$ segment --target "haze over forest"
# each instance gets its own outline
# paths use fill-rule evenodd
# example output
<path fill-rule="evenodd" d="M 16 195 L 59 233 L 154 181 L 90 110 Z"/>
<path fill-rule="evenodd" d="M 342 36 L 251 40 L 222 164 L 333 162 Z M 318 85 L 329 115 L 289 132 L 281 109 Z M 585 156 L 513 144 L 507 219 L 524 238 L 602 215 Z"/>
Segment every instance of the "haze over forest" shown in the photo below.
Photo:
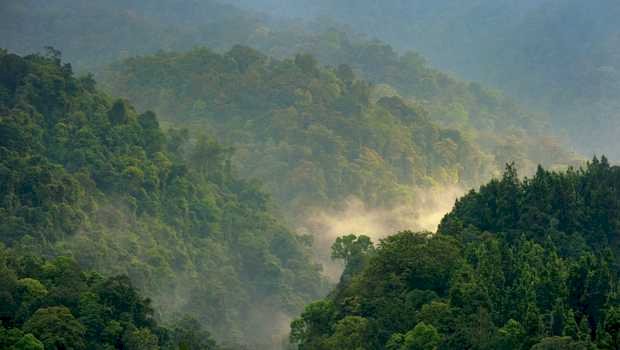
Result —
<path fill-rule="evenodd" d="M 620 221 L 620 143 L 620 5 L 617 1 L 537 0 L 384 0 L 200 0 L 40 0 L 0 1 L 0 349 L 200 349 L 329 350 L 352 349 L 620 349 L 620 299 L 618 293 Z"/>

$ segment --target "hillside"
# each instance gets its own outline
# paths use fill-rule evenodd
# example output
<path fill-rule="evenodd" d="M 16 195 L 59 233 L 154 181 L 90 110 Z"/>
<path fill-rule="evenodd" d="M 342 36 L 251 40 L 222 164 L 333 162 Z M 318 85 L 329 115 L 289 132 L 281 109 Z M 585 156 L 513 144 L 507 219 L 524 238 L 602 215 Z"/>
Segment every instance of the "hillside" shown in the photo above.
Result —
<path fill-rule="evenodd" d="M 617 101 L 620 96 L 620 29 L 615 22 L 620 13 L 620 3 L 613 1 L 602 1 L 590 2 L 549 0 L 527 14 L 519 24 L 509 28 L 508 40 L 500 45 L 495 45 L 487 60 L 492 68 L 485 79 L 533 105 L 552 112 L 554 127 L 566 129 L 573 143 L 586 152 L 606 153 L 614 160 L 619 159 L 617 136 L 620 131 L 620 118 Z"/>
<path fill-rule="evenodd" d="M 620 350 L 620 165 L 620 102 L 620 2 L 616 0 L 71 0 L 0 0 L 0 350 Z"/>
<path fill-rule="evenodd" d="M 618 108 L 616 101 L 620 95 L 618 40 L 618 30 L 614 20 L 620 12 L 618 2 L 611 0 L 594 2 L 554 0 L 527 1 L 507 0 L 498 1 L 484 0 L 464 2 L 455 0 L 377 1 L 237 0 L 196 0 L 116 1 L 94 4 L 80 0 L 26 0 L 0 3 L 0 46 L 22 54 L 40 52 L 47 46 L 56 47 L 80 71 L 96 70 L 109 63 L 138 55 L 151 54 L 160 50 L 186 51 L 198 46 L 207 46 L 222 53 L 239 44 L 256 48 L 270 56 L 283 59 L 301 52 L 313 53 L 322 64 L 348 64 L 366 79 L 378 83 L 386 83 L 400 90 L 403 85 L 412 84 L 408 74 L 400 75 L 400 70 L 381 71 L 381 66 L 400 69 L 409 61 L 418 61 L 421 57 L 405 54 L 409 49 L 420 54 L 442 70 L 453 72 L 463 78 L 499 88 L 517 101 L 518 109 L 532 116 L 538 125 L 527 130 L 533 132 L 545 127 L 565 143 L 584 154 L 607 154 L 613 159 L 617 158 Z M 458 99 L 444 108 L 456 106 L 453 112 L 458 115 L 460 104 Z M 395 55 L 400 63 L 392 65 Z"/>
<path fill-rule="evenodd" d="M 494 180 L 460 199 L 452 212 L 445 217 L 436 234 L 403 232 L 382 240 L 374 247 L 365 236 L 349 236 L 338 240 L 333 248 L 333 257 L 347 261 L 347 267 L 339 285 L 328 298 L 307 306 L 305 311 L 292 325 L 292 340 L 302 349 L 616 349 L 619 343 L 618 317 L 620 309 L 618 301 L 618 221 L 620 168 L 611 166 L 604 159 L 594 159 L 585 169 L 554 173 L 540 168 L 533 177 L 520 180 L 513 166 L 509 166 L 501 179 Z"/>
<path fill-rule="evenodd" d="M 480 81 L 500 88 L 533 110 L 537 109 L 553 115 L 553 128 L 558 135 L 567 134 L 567 140 L 584 153 L 607 153 L 615 159 L 618 155 L 616 137 L 620 129 L 617 100 L 620 95 L 620 60 L 618 40 L 620 32 L 615 20 L 620 14 L 620 3 L 613 0 L 594 1 L 564 0 L 484 0 L 464 2 L 456 0 L 374 1 L 318 1 L 296 0 L 283 2 L 278 0 L 228 0 L 239 7 L 246 7 L 287 18 L 303 18 L 307 20 L 318 18 L 329 18 L 350 27 L 350 31 L 367 34 L 393 45 L 400 50 L 412 49 L 421 53 L 437 66 L 470 80 Z"/>
<path fill-rule="evenodd" d="M 46 260 L 26 250 L 14 251 L 0 245 L 0 298 L 2 302 L 0 308 L 0 348 L 13 350 L 73 349 L 77 350 L 96 349 L 179 349 L 212 350 L 218 349 L 210 334 L 202 329 L 200 324 L 189 318 L 181 319 L 169 328 L 163 327 L 155 319 L 151 301 L 141 296 L 126 276 L 104 277 L 97 273 L 85 271 L 72 259 L 63 256 L 52 260 Z"/>
<path fill-rule="evenodd" d="M 401 57 L 395 54 L 375 66 L 383 76 L 400 68 L 401 90 L 411 92 L 407 99 L 383 85 L 375 85 L 363 79 L 348 65 L 322 67 L 313 56 L 302 54 L 283 60 L 271 58 L 253 49 L 237 46 L 222 55 L 206 49 L 197 49 L 183 53 L 165 53 L 129 59 L 111 66 L 100 75 L 106 89 L 127 97 L 140 108 L 153 108 L 166 122 L 212 133 L 219 141 L 236 149 L 233 165 L 238 167 L 240 174 L 260 179 L 281 206 L 294 215 L 304 217 L 309 209 L 334 207 L 353 195 L 372 207 L 417 206 L 415 193 L 423 188 L 472 187 L 488 179 L 510 160 L 533 172 L 537 163 L 558 166 L 569 164 L 577 159 L 552 139 L 524 128 L 528 123 L 528 115 L 519 111 L 507 98 L 474 84 L 460 82 L 427 67 L 413 56 Z"/>
<path fill-rule="evenodd" d="M 468 131 L 491 141 L 484 140 L 478 143 L 504 143 L 506 148 L 524 136 L 514 129 L 507 135 L 497 136 L 496 129 L 524 128 L 529 136 L 545 138 L 544 143 L 555 143 L 557 147 L 578 146 L 580 151 L 613 154 L 611 138 L 616 126 L 604 122 L 613 110 L 610 98 L 598 105 L 596 114 L 590 107 L 592 101 L 576 100 L 564 104 L 562 110 L 541 107 L 541 100 L 558 101 L 551 94 L 556 88 L 548 89 L 550 72 L 574 71 L 572 68 L 552 68 L 547 64 L 537 71 L 522 66 L 524 52 L 533 52 L 522 44 L 508 49 L 496 45 L 504 39 L 514 41 L 509 35 L 528 31 L 513 29 L 535 7 L 533 3 L 509 0 L 499 4 L 483 1 L 463 4 L 454 1 L 397 3 L 389 2 L 352 7 L 349 2 L 266 1 L 265 7 L 262 2 L 224 1 L 161 0 L 147 3 L 137 0 L 126 2 L 115 1 L 89 5 L 79 0 L 29 1 L 0 4 L 0 46 L 24 54 L 41 51 L 46 46 L 56 47 L 80 71 L 100 71 L 106 64 L 138 55 L 152 54 L 158 51 L 179 52 L 205 45 L 219 53 L 224 53 L 238 44 L 255 48 L 269 56 L 282 60 L 300 53 L 311 53 L 324 65 L 348 64 L 361 77 L 376 84 L 386 84 L 384 93 L 397 94 L 424 104 L 434 120 L 448 122 L 449 127 L 471 127 Z M 429 57 L 433 65 L 453 70 L 468 78 L 486 81 L 520 97 L 522 103 L 518 104 L 500 92 L 479 84 L 471 84 L 432 68 L 423 57 Z M 593 115 L 603 127 L 594 130 L 579 123 L 584 115 Z M 597 147 L 584 147 L 585 138 L 605 140 Z M 290 18 L 293 6 L 307 19 Z M 598 90 L 597 79 L 590 79 L 589 90 Z M 514 61 L 509 69 L 496 63 Z M 363 36 L 369 32 L 379 36 L 379 40 Z M 561 142 L 550 138 L 551 134 L 565 139 Z M 476 16 L 485 17 L 485 21 L 475 21 Z M 523 91 L 536 98 L 524 98 Z M 446 59 L 464 61 L 446 63 Z M 495 23 L 502 28 L 488 28 Z M 438 13 L 445 19 L 437 22 Z M 34 23 L 24 27 L 20 23 Z M 396 50 L 387 43 L 395 43 Z"/>
<path fill-rule="evenodd" d="M 292 233 L 276 220 L 269 198 L 253 181 L 240 179 L 231 169 L 231 150 L 204 136 L 188 143 L 187 131 L 177 129 L 163 130 L 153 112 L 137 113 L 127 101 L 113 99 L 98 90 L 91 76 L 74 78 L 70 65 L 61 63 L 57 52 L 22 57 L 0 50 L 0 241 L 14 249 L 46 257 L 71 256 L 83 268 L 109 275 L 126 274 L 137 288 L 152 299 L 157 316 L 167 323 L 185 314 L 195 318 L 220 341 L 260 347 L 259 341 L 272 345 L 289 316 L 297 312 L 303 304 L 322 295 L 326 285 L 320 274 L 320 267 L 310 261 L 311 239 Z M 266 313 L 283 322 L 266 324 L 262 320 Z"/>
<path fill-rule="evenodd" d="M 52 46 L 62 51 L 65 58 L 81 71 L 90 70 L 102 65 L 121 59 L 141 54 L 152 53 L 162 50 L 187 50 L 196 45 L 207 43 L 214 46 L 228 48 L 234 43 L 241 42 L 265 19 L 261 16 L 210 0 L 201 1 L 185 0 L 122 1 L 116 0 L 97 2 L 78 0 L 28 0 L 24 1 L 4 1 L 0 3 L 0 46 L 23 55 L 43 51 L 45 47 Z"/>

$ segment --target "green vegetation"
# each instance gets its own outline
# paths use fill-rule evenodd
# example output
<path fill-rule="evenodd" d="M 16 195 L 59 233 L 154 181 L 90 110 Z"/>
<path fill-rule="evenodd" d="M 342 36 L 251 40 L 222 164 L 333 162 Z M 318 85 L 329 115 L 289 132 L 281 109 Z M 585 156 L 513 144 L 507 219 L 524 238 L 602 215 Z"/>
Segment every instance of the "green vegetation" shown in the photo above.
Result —
<path fill-rule="evenodd" d="M 335 205 L 353 194 L 372 207 L 408 203 L 417 189 L 445 185 L 473 186 L 489 178 L 506 161 L 515 160 L 533 171 L 535 163 L 568 164 L 574 159 L 555 143 L 527 137 L 521 130 L 511 137 L 490 124 L 515 125 L 504 129 L 516 130 L 518 114 L 502 99 L 476 86 L 454 81 L 408 56 L 400 59 L 396 54 L 380 71 L 396 71 L 402 66 L 408 77 L 411 94 L 424 95 L 428 100 L 405 99 L 357 77 L 350 66 L 322 67 L 312 56 L 300 54 L 290 59 L 276 60 L 247 47 L 237 46 L 223 55 L 205 49 L 195 49 L 186 53 L 165 53 L 129 59 L 110 67 L 102 76 L 106 89 L 127 97 L 140 108 L 152 108 L 167 122 L 209 132 L 218 137 L 218 141 L 235 148 L 234 164 L 244 176 L 261 179 L 277 201 L 290 212 L 303 215 L 310 207 Z M 459 99 L 467 106 L 455 106 L 468 118 L 466 108 L 477 109 L 478 122 L 463 121 L 466 127 L 457 130 L 458 123 L 444 123 L 435 117 L 444 99 Z M 472 132 L 476 128 L 497 133 L 495 138 L 485 138 Z M 431 86 L 416 86 L 422 80 Z M 444 84 L 446 93 L 440 94 Z"/>
<path fill-rule="evenodd" d="M 71 62 L 78 70 L 91 69 L 121 59 L 141 54 L 152 53 L 162 49 L 173 50 L 187 50 L 196 45 L 207 42 L 211 45 L 227 48 L 233 43 L 242 42 L 253 32 L 262 21 L 262 17 L 213 0 L 194 1 L 190 0 L 111 0 L 104 2 L 94 2 L 79 0 L 26 0 L 3 2 L 0 6 L 0 47 L 7 48 L 20 54 L 39 52 L 49 45 L 61 50 L 65 58 Z"/>
<path fill-rule="evenodd" d="M 553 172 L 540 168 L 533 177 L 519 181 L 514 166 L 509 166 L 501 179 L 494 180 L 460 199 L 452 212 L 445 217 L 436 234 L 403 232 L 382 240 L 375 248 L 354 249 L 368 238 L 349 236 L 342 239 L 334 247 L 334 256 L 350 262 L 337 289 L 327 299 L 308 305 L 299 319 L 292 323 L 292 340 L 303 349 L 615 349 L 619 347 L 618 250 L 620 203 L 620 168 L 610 166 L 605 158 L 595 159 L 583 169 Z M 344 245 L 352 255 L 341 254 Z"/>
<path fill-rule="evenodd" d="M 433 108 L 427 108 L 436 119 L 460 120 L 468 116 L 478 130 L 480 117 L 484 126 L 494 125 L 503 128 L 528 123 L 527 137 L 549 135 L 550 129 L 539 130 L 550 121 L 554 134 L 586 154 L 603 152 L 615 158 L 618 147 L 614 139 L 620 127 L 616 121 L 617 101 L 620 94 L 617 42 L 619 35 L 615 20 L 620 13 L 620 7 L 616 0 L 600 0 L 594 3 L 577 0 L 482 0 L 466 3 L 456 0 L 377 1 L 273 0 L 203 0 L 139 0 L 92 3 L 81 0 L 24 0 L 3 3 L 0 12 L 0 46 L 22 54 L 37 52 L 50 45 L 60 49 L 78 70 L 97 70 L 108 63 L 138 55 L 151 54 L 160 50 L 184 51 L 203 45 L 222 53 L 237 44 L 253 47 L 270 56 L 283 59 L 301 52 L 313 53 L 322 64 L 347 64 L 359 70 L 360 76 L 367 80 L 396 87 L 403 96 L 411 98 L 411 88 L 422 88 L 414 97 L 419 99 L 438 90 L 443 98 L 436 114 Z M 406 50 L 413 50 L 429 58 L 433 66 L 456 73 L 461 77 L 501 88 L 519 101 L 521 108 L 505 110 L 507 101 L 502 98 L 479 110 L 476 104 L 497 92 L 466 84 L 453 84 L 455 80 L 444 75 L 438 79 L 423 74 L 424 79 L 413 79 L 407 67 L 420 59 L 419 54 L 405 54 Z M 503 110 L 488 121 L 486 113 L 493 113 L 497 101 Z M 522 107 L 529 111 L 540 110 L 545 112 L 531 116 Z M 520 115 L 511 122 L 505 122 L 515 113 Z M 266 11 L 276 16 L 258 13 L 253 10 Z M 480 100 L 470 106 L 471 97 Z M 511 141 L 525 138 L 518 134 Z M 495 138 L 492 132 L 484 138 Z M 459 91 L 456 95 L 449 93 L 455 89 Z M 372 35 L 372 40 L 360 34 Z"/>
<path fill-rule="evenodd" d="M 262 312 L 286 315 L 294 314 L 307 302 L 320 296 L 326 288 L 318 267 L 309 260 L 310 239 L 291 233 L 274 218 L 269 198 L 254 182 L 239 179 L 231 169 L 231 150 L 205 137 L 189 144 L 186 130 L 173 130 L 163 133 L 153 112 L 138 113 L 125 101 L 112 99 L 96 90 L 92 77 L 75 78 L 69 65 L 61 63 L 56 52 L 23 57 L 0 51 L 0 240 L 17 251 L 44 256 L 71 256 L 82 268 L 110 275 L 126 274 L 138 289 L 151 298 L 160 318 L 166 322 L 187 314 L 198 320 L 220 340 L 238 343 L 250 343 L 276 331 L 262 321 Z M 64 309 L 51 309 L 55 317 L 70 318 Z M 36 278 L 40 275 L 20 274 L 20 278 Z M 43 287 L 53 287 L 44 280 Z"/>
<path fill-rule="evenodd" d="M 228 0 L 228 2 L 279 15 L 299 17 L 311 21 L 315 18 L 329 18 L 350 27 L 349 31 L 368 34 L 403 50 L 416 50 L 431 60 L 435 66 L 457 73 L 463 77 L 501 88 L 530 109 L 540 109 L 552 115 L 553 129 L 557 134 L 568 133 L 567 140 L 585 153 L 604 153 L 618 159 L 617 135 L 620 130 L 617 101 L 620 94 L 619 30 L 616 19 L 620 14 L 620 2 L 613 0 L 583 1 L 577 0 L 482 0 L 465 2 L 457 0 L 418 0 L 412 1 L 388 0 L 379 2 L 372 0 L 288 0 L 285 7 L 280 0 Z"/>
<path fill-rule="evenodd" d="M 48 261 L 26 252 L 14 252 L 0 245 L 0 348 L 9 350 L 79 349 L 131 349 L 135 350 L 180 349 L 216 350 L 215 343 L 196 321 L 189 319 L 181 320 L 171 328 L 160 327 L 155 320 L 151 301 L 140 296 L 127 277 L 121 276 L 105 278 L 99 274 L 83 271 L 74 259 L 61 257 Z"/>
<path fill-rule="evenodd" d="M 614 119 L 619 91 L 616 17 L 620 7 L 610 0 L 592 3 L 574 0 L 418 0 L 414 1 L 322 0 L 113 0 L 97 3 L 81 0 L 25 0 L 0 3 L 0 48 L 0 60 L 0 349 L 160 349 L 357 350 L 480 349 L 620 349 L 620 302 L 618 281 L 620 244 L 620 169 L 596 158 L 579 170 L 566 167 L 583 163 L 552 132 L 585 149 L 602 145 L 613 150 L 618 127 Z M 319 244 L 352 221 L 376 231 L 403 223 L 432 221 L 437 212 L 426 194 L 472 188 L 488 183 L 458 200 L 435 233 L 403 231 L 374 244 L 369 236 L 346 233 L 332 244 L 331 256 L 345 267 L 332 293 L 317 261 L 327 254 L 313 247 L 313 237 L 292 233 L 289 224 L 317 234 Z M 500 91 L 461 80 L 432 66 L 420 53 L 400 49 L 418 49 L 439 66 L 504 88 L 524 102 L 522 106 Z M 281 19 L 235 7 L 246 6 L 307 19 Z M 77 77 L 53 47 L 59 47 L 77 70 L 95 73 Z M 339 217 L 343 205 L 357 202 L 363 208 Z M 21 56 L 46 47 L 47 53 Z M 378 34 L 378 40 L 354 32 Z"/>
<path fill-rule="evenodd" d="M 124 58 L 165 50 L 174 52 L 190 50 L 197 45 L 206 45 L 216 52 L 225 52 L 236 44 L 249 46 L 282 61 L 301 53 L 312 53 L 321 64 L 337 67 L 343 64 L 350 66 L 359 78 L 374 83 L 373 99 L 398 95 L 424 107 L 434 123 L 460 131 L 468 136 L 469 140 L 495 158 L 488 167 L 497 169 L 507 162 L 515 161 L 524 172 L 533 172 L 539 163 L 549 166 L 570 164 L 573 157 L 566 154 L 564 145 L 550 136 L 549 116 L 542 113 L 532 115 L 530 105 L 519 106 L 499 92 L 474 83 L 463 82 L 430 67 L 420 55 L 414 52 L 398 53 L 388 44 L 352 33 L 351 29 L 327 19 L 307 21 L 279 20 L 214 1 L 160 0 L 146 4 L 140 1 L 113 1 L 100 4 L 85 4 L 78 0 L 51 0 L 42 5 L 40 0 L 10 3 L 0 15 L 0 45 L 25 53 L 35 52 L 49 45 L 59 48 L 76 67 L 101 71 L 103 65 Z M 450 1 L 428 4 L 419 1 L 409 4 L 394 4 L 388 1 L 378 9 L 376 4 L 365 3 L 349 12 L 352 2 L 317 2 L 295 1 L 298 9 L 309 8 L 303 14 L 318 13 L 337 18 L 363 32 L 356 21 L 362 19 L 372 27 L 377 20 L 385 22 L 384 15 L 393 14 L 397 21 L 388 21 L 393 33 L 415 32 L 415 45 L 427 39 L 431 44 L 464 43 L 467 49 L 479 53 L 478 46 L 469 44 L 467 40 L 449 40 L 439 35 L 466 35 L 472 23 L 462 23 L 446 29 L 444 21 L 435 21 L 433 15 L 447 13 L 454 19 L 472 18 L 478 5 Z M 530 5 L 512 2 L 493 15 L 504 24 L 510 23 L 503 14 L 510 11 L 521 13 Z M 167 120 L 178 121 L 192 105 L 157 112 Z M 49 22 L 44 31 L 37 26 L 20 31 L 19 23 L 41 23 L 43 18 Z M 182 85 L 168 85 L 161 98 L 168 99 L 171 93 L 181 94 Z M 519 72 L 504 80 L 516 81 L 530 78 L 527 73 Z M 451 52 L 465 48 L 458 46 L 448 48 L 442 47 L 440 52 Z M 476 33 L 493 32 L 481 24 Z M 409 23 L 412 10 L 420 23 Z M 486 61 L 469 59 L 471 64 L 484 65 Z M 393 41 L 394 37 L 384 32 L 382 37 Z M 578 103 L 568 109 L 579 110 L 583 107 Z M 269 7 L 286 8 L 280 2 Z M 538 91 L 533 94 L 545 97 L 545 91 Z M 138 103 L 140 108 L 148 109 L 153 107 Z M 451 59 L 465 55 L 450 54 Z M 131 91 L 134 98 L 140 91 Z M 402 21 L 402 14 L 407 14 L 407 19 Z M 547 152 L 539 152 L 542 146 Z M 437 57 L 431 56 L 436 64 Z M 149 82 L 141 81 L 151 87 Z"/>

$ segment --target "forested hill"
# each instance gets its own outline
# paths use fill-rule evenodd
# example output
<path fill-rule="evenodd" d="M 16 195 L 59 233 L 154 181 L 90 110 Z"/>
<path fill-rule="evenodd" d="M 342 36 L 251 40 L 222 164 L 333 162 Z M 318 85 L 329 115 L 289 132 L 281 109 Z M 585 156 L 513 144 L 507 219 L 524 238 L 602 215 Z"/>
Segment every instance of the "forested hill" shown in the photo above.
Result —
<path fill-rule="evenodd" d="M 620 2 L 613 0 L 583 1 L 579 0 L 485 0 L 463 2 L 459 0 L 388 0 L 379 2 L 372 0 L 349 1 L 309 0 L 226 0 L 240 7 L 248 7 L 285 17 L 300 18 L 326 17 L 351 26 L 353 31 L 370 35 L 389 43 L 402 50 L 412 49 L 420 52 L 442 69 L 456 72 L 464 78 L 483 82 L 500 88 L 530 107 L 540 108 L 553 114 L 554 128 L 558 133 L 563 130 L 568 133 L 570 141 L 584 152 L 607 153 L 614 159 L 618 157 L 616 136 L 620 130 L 617 101 L 620 94 L 620 57 L 618 49 L 620 30 L 616 20 L 620 14 Z"/>
<path fill-rule="evenodd" d="M 195 45 L 207 43 L 214 46 L 230 47 L 231 43 L 242 42 L 255 30 L 258 24 L 264 21 L 264 17 L 212 0 L 195 1 L 189 0 L 151 0 L 147 1 L 135 0 L 113 0 L 102 2 L 78 0 L 27 0 L 23 1 L 4 1 L 0 3 L 0 47 L 7 48 L 20 54 L 28 54 L 41 51 L 49 45 L 62 50 L 66 58 L 78 69 L 90 69 L 122 58 L 164 50 L 187 50 Z"/>
<path fill-rule="evenodd" d="M 64 57 L 79 69 L 100 70 L 101 66 L 121 59 L 161 51 L 186 51 L 198 45 L 205 45 L 217 52 L 226 51 L 238 44 L 253 47 L 270 56 L 280 59 L 286 59 L 298 53 L 312 53 L 323 65 L 349 64 L 362 78 L 377 84 L 386 84 L 385 89 L 394 89 L 405 97 L 434 102 L 436 109 L 430 108 L 434 118 L 462 125 L 471 122 L 477 129 L 523 127 L 530 133 L 541 134 L 548 121 L 545 115 L 534 115 L 498 92 L 479 85 L 463 82 L 430 67 L 422 56 L 414 52 L 399 53 L 384 41 L 366 38 L 335 22 L 327 20 L 306 21 L 292 20 L 278 20 L 229 5 L 223 5 L 213 0 L 197 2 L 189 0 L 125 1 L 112 1 L 96 4 L 84 3 L 79 0 L 29 0 L 2 4 L 4 10 L 0 12 L 0 46 L 25 54 L 42 51 L 44 47 L 51 46 L 63 52 Z M 23 28 L 22 22 L 33 24 Z"/>
<path fill-rule="evenodd" d="M 10 350 L 26 349 L 30 350 L 61 349 L 85 350 L 90 349 L 148 349 L 177 350 L 183 349 L 206 350 L 218 349 L 210 334 L 204 331 L 201 324 L 190 318 L 184 318 L 167 327 L 157 323 L 150 300 L 141 296 L 126 276 L 104 277 L 97 273 L 85 271 L 71 258 L 61 257 L 48 261 L 26 250 L 14 251 L 0 245 L 0 319 L 0 348 Z"/>
<path fill-rule="evenodd" d="M 358 70 L 364 78 L 377 83 L 386 83 L 398 89 L 401 94 L 411 94 L 410 73 L 400 74 L 406 66 L 421 59 L 416 55 L 398 56 L 408 50 L 422 53 L 436 67 L 455 72 L 462 77 L 498 87 L 519 100 L 521 109 L 544 111 L 527 119 L 540 123 L 527 131 L 536 131 L 550 119 L 543 114 L 552 114 L 552 131 L 586 154 L 605 153 L 615 159 L 617 150 L 615 136 L 619 130 L 616 101 L 620 95 L 620 85 L 617 43 L 618 33 L 614 20 L 620 12 L 619 3 L 614 0 L 587 2 L 576 0 L 482 0 L 465 3 L 457 0 L 374 1 L 240 0 L 179 0 L 86 2 L 82 0 L 28 0 L 0 2 L 0 46 L 22 54 L 39 52 L 48 45 L 60 49 L 79 71 L 94 70 L 113 61 L 160 51 L 182 51 L 205 45 L 219 52 L 238 44 L 254 47 L 269 55 L 282 59 L 300 52 L 311 52 L 324 64 L 338 65 L 345 63 Z M 459 109 L 465 103 L 459 98 L 442 102 L 446 115 L 462 118 L 465 114 Z M 444 77 L 438 86 L 442 91 L 447 89 Z M 471 117 L 476 115 L 465 106 L 465 111 Z"/>
<path fill-rule="evenodd" d="M 333 258 L 344 259 L 348 266 L 339 286 L 328 298 L 307 306 L 305 311 L 292 325 L 292 339 L 302 349 L 557 349 L 617 349 L 620 344 L 620 300 L 618 296 L 618 256 L 620 227 L 617 219 L 620 214 L 620 168 L 611 166 L 603 159 L 595 159 L 583 169 L 554 172 L 539 169 L 533 177 L 520 180 L 513 165 L 509 166 L 501 179 L 495 180 L 463 197 L 443 220 L 437 234 L 402 232 L 381 241 L 374 247 L 365 236 L 348 236 L 337 240 L 333 247 Z"/>
<path fill-rule="evenodd" d="M 152 298 L 157 317 L 164 322 L 172 322 L 186 314 L 194 317 L 221 341 L 246 344 L 259 349 L 258 339 L 267 343 L 278 340 L 288 316 L 297 312 L 303 304 L 322 295 L 325 285 L 318 266 L 309 260 L 310 240 L 289 231 L 273 217 L 269 198 L 254 182 L 239 179 L 231 170 L 231 150 L 206 137 L 201 137 L 190 143 L 186 131 L 174 129 L 164 132 L 153 112 L 137 113 L 127 101 L 113 99 L 97 90 L 92 76 L 74 78 L 70 65 L 61 63 L 57 52 L 22 57 L 0 50 L 0 223 L 0 239 L 17 252 L 49 257 L 70 256 L 83 268 L 109 275 L 126 274 L 141 292 Z M 41 280 L 44 286 L 26 281 L 37 293 L 58 283 Z M 70 318 L 65 309 L 58 309 L 46 317 Z M 20 278 L 39 278 L 35 270 L 17 273 Z M 85 281 L 84 293 L 100 284 L 99 280 Z M 22 322 L 35 310 L 25 309 L 16 316 Z M 272 322 L 264 322 L 264 314 L 272 315 Z M 74 313 L 76 305 L 66 305 Z M 1 317 L 14 317 L 2 311 Z"/>
<path fill-rule="evenodd" d="M 494 140 L 481 143 L 503 143 L 504 149 L 525 141 L 524 134 L 515 129 L 524 129 L 527 136 L 543 137 L 546 144 L 556 143 L 555 148 L 567 148 L 548 136 L 553 132 L 563 137 L 562 130 L 574 123 L 559 123 L 551 130 L 547 113 L 533 113 L 530 103 L 516 104 L 500 92 L 481 85 L 464 82 L 430 67 L 422 56 L 415 52 L 402 52 L 385 43 L 393 38 L 386 35 L 377 40 L 360 35 L 368 27 L 360 28 L 354 23 L 349 27 L 329 19 L 336 18 L 344 23 L 350 23 L 338 15 L 348 6 L 346 2 L 323 3 L 296 1 L 295 5 L 321 8 L 332 15 L 317 20 L 282 19 L 212 0 L 198 2 L 190 0 L 122 1 L 88 4 L 78 0 L 24 1 L 0 4 L 0 45 L 24 54 L 41 51 L 46 45 L 62 50 L 65 57 L 81 71 L 99 71 L 103 65 L 129 57 L 162 51 L 179 52 L 205 45 L 221 54 L 238 44 L 254 47 L 272 58 L 285 59 L 300 53 L 312 53 L 321 64 L 337 66 L 347 63 L 361 78 L 381 85 L 384 93 L 397 94 L 423 103 L 433 119 L 451 127 L 470 127 L 469 133 Z M 454 17 L 472 17 L 476 12 L 477 6 L 447 0 L 440 3 L 426 4 L 427 11 L 416 11 L 415 19 L 406 22 L 417 24 L 415 35 L 407 35 L 408 40 L 413 37 L 416 44 L 422 41 L 447 46 L 440 52 L 456 52 L 463 42 L 469 53 L 447 54 L 451 58 L 467 57 L 471 64 L 484 67 L 489 73 L 496 65 L 486 61 L 484 57 L 498 57 L 503 50 L 482 57 L 483 52 L 493 51 L 489 48 L 482 49 L 466 40 L 456 39 L 472 33 L 461 28 L 472 26 L 467 22 L 445 30 L 445 22 L 427 20 L 444 9 Z M 410 32 L 413 28 L 403 27 L 402 15 L 395 17 L 396 21 L 383 21 L 385 13 L 405 13 L 422 5 L 418 2 L 402 9 L 388 1 L 381 6 L 385 11 L 373 11 L 374 5 L 355 9 L 359 18 L 366 18 L 363 11 L 370 11 L 369 16 L 388 24 L 398 33 Z M 510 0 L 511 6 L 486 11 L 506 25 L 521 16 L 505 16 L 512 9 L 524 15 L 526 6 Z M 585 102 L 572 104 L 559 114 L 574 121 L 588 110 Z M 513 82 L 531 79 L 523 70 L 503 80 Z M 578 132 L 567 141 L 582 145 Z M 536 97 L 544 97 L 550 92 L 531 89 Z M 488 29 L 482 25 L 476 33 L 503 32 Z M 496 129 L 511 130 L 509 134 L 498 137 Z M 288 9 L 292 3 L 276 3 L 280 9 Z M 441 59 L 431 55 L 433 65 L 441 63 Z M 535 77 L 545 77 L 549 69 L 545 69 Z M 501 69 L 498 73 L 517 71 L 516 63 L 513 70 Z M 504 62 L 519 54 L 505 55 Z M 610 134 L 614 128 L 601 128 Z M 482 56 L 475 59 L 470 57 L 477 53 Z M 445 38 L 452 32 L 456 38 Z M 23 28 L 22 22 L 33 24 Z M 521 158 L 529 157 L 520 153 Z M 414 45 L 406 47 L 422 48 Z"/>
<path fill-rule="evenodd" d="M 127 97 L 140 108 L 152 108 L 168 122 L 180 125 L 191 125 L 192 130 L 207 130 L 237 150 L 233 158 L 240 174 L 261 179 L 280 204 L 292 213 L 306 215 L 308 208 L 334 206 L 353 194 L 372 207 L 412 204 L 417 189 L 446 186 L 472 187 L 486 180 L 512 160 L 534 172 L 537 162 L 558 167 L 572 162 L 576 159 L 552 139 L 525 129 L 521 124 L 527 118 L 507 99 L 477 85 L 458 82 L 427 67 L 414 55 L 400 59 L 397 55 L 376 65 L 366 64 L 402 82 L 402 90 L 410 92 L 410 98 L 401 98 L 393 88 L 372 84 L 356 75 L 350 66 L 342 64 L 335 67 L 321 66 L 313 56 L 301 54 L 282 60 L 271 58 L 247 47 L 237 46 L 222 55 L 203 48 L 183 53 L 165 53 L 129 59 L 111 66 L 100 76 L 107 90 Z"/>

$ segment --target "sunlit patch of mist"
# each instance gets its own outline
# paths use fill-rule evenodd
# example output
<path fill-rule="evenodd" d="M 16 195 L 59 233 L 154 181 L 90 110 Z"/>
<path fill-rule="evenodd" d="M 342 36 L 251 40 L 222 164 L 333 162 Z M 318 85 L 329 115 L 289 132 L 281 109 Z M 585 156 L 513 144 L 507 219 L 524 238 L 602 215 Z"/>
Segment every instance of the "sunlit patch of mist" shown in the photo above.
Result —
<path fill-rule="evenodd" d="M 374 208 L 367 205 L 359 198 L 351 197 L 347 200 L 337 210 L 313 209 L 308 217 L 300 226 L 300 231 L 304 231 L 313 235 L 317 258 L 323 264 L 325 275 L 333 282 L 338 281 L 343 268 L 341 263 L 330 258 L 331 245 L 337 237 L 348 234 L 363 234 L 372 238 L 374 242 L 387 236 L 403 230 L 424 231 L 434 232 L 444 215 L 452 209 L 456 199 L 465 194 L 465 189 L 457 186 L 420 189 L 414 193 L 414 202 L 405 204 L 401 203 L 385 208 Z"/>

